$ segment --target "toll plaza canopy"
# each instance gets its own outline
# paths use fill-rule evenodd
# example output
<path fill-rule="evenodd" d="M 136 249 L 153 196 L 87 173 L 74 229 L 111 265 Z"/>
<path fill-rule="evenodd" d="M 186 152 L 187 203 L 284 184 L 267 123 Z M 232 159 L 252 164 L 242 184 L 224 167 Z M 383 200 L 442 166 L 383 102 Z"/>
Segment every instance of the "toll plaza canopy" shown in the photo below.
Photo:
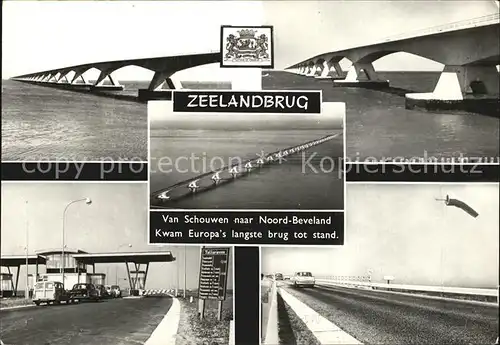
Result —
<path fill-rule="evenodd" d="M 131 291 L 137 291 L 137 289 L 145 289 L 146 282 L 150 263 L 155 262 L 172 262 L 176 260 L 170 251 L 162 251 L 160 252 L 145 252 L 101 253 L 95 253 L 91 254 L 87 253 L 83 254 L 74 254 L 73 258 L 77 261 L 87 265 L 118 263 L 125 263 Z M 133 264 L 135 269 L 131 272 L 129 265 L 131 263 Z M 145 270 L 141 270 L 141 265 L 145 265 Z"/>
<path fill-rule="evenodd" d="M 137 252 L 109 253 L 103 253 L 81 254 L 76 254 L 72 255 L 74 259 L 85 264 L 89 264 L 89 265 L 101 263 L 123 263 L 148 264 L 152 262 L 171 262 L 176 260 L 172 253 L 168 251 L 162 251 L 160 252 Z"/>
<path fill-rule="evenodd" d="M 18 267 L 26 264 L 27 259 L 29 265 L 41 264 L 41 265 L 46 264 L 46 257 L 39 255 L 8 255 L 0 257 L 0 267 Z"/>

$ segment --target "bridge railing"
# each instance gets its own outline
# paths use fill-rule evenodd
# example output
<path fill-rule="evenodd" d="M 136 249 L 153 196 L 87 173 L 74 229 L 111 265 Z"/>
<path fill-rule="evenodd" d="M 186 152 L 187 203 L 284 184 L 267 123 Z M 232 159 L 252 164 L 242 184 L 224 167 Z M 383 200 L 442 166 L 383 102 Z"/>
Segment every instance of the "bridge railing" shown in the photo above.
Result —
<path fill-rule="evenodd" d="M 370 281 L 370 277 L 362 276 L 358 279 L 354 276 L 336 276 L 334 277 L 316 277 L 316 284 L 321 285 L 343 286 L 364 288 L 367 289 L 374 289 L 395 290 L 415 292 L 426 292 L 450 294 L 465 295 L 491 297 L 496 298 L 498 304 L 499 289 L 472 288 L 452 287 L 439 286 L 417 285 L 398 284 L 386 283 L 375 283 Z"/>
<path fill-rule="evenodd" d="M 487 15 L 466 20 L 459 21 L 445 24 L 417 30 L 403 33 L 401 34 L 386 37 L 382 40 L 383 42 L 399 40 L 432 34 L 437 33 L 451 31 L 473 27 L 486 25 L 496 23 L 500 23 L 500 13 L 494 13 L 496 14 Z"/>

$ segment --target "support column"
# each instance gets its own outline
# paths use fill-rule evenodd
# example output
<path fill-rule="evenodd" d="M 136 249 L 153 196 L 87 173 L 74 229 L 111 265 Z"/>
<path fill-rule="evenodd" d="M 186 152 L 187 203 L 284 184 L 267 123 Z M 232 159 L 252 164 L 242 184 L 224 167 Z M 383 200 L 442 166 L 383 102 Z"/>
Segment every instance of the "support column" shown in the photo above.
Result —
<path fill-rule="evenodd" d="M 332 77 L 342 79 L 346 77 L 346 75 L 339 63 L 341 61 L 334 61 L 332 62 L 332 66 L 330 69 L 330 74 Z"/>
<path fill-rule="evenodd" d="M 384 88 L 389 86 L 389 81 L 382 79 L 374 69 L 372 62 L 366 63 L 362 63 L 354 62 L 350 68 L 345 79 L 341 80 L 334 80 L 334 86 L 360 87 L 379 88 Z M 366 76 L 367 80 L 359 80 L 364 75 Z"/>
<path fill-rule="evenodd" d="M 138 282 L 139 272 L 140 264 L 134 263 L 135 271 L 135 277 L 133 281 L 133 287 L 135 291 L 137 283 Z"/>
<path fill-rule="evenodd" d="M 178 89 L 182 89 L 182 85 L 178 81 L 174 81 L 171 77 L 176 72 L 169 70 L 165 70 L 161 71 L 156 71 L 147 89 L 138 89 L 138 99 L 142 101 L 155 100 L 172 100 L 172 90 Z M 167 88 L 163 89 L 165 85 Z"/>
<path fill-rule="evenodd" d="M 412 109 L 416 107 L 434 110 L 444 109 L 448 110 L 453 109 L 484 113 L 498 114 L 498 107 L 499 85 L 498 80 L 499 76 L 496 66 L 466 66 L 446 65 L 443 70 L 433 91 L 429 93 L 410 93 L 406 94 L 406 109 Z"/>
<path fill-rule="evenodd" d="M 10 278 L 11 283 L 11 287 L 13 291 L 13 295 L 14 294 L 16 289 L 15 288 L 14 282 L 11 271 L 9 266 L 7 266 L 8 272 L 10 276 L 11 274 L 11 280 Z"/>
<path fill-rule="evenodd" d="M 150 262 L 146 263 L 146 267 L 144 277 L 144 289 L 146 289 L 146 283 L 149 267 L 149 263 Z"/>
<path fill-rule="evenodd" d="M 332 68 L 332 64 L 331 60 L 327 61 L 325 60 L 323 63 L 323 68 L 321 73 L 319 76 L 319 78 L 329 78 L 330 72 L 331 66 Z"/>
<path fill-rule="evenodd" d="M 71 84 L 75 84 L 79 77 L 80 78 L 81 78 L 84 84 L 86 84 L 86 82 L 84 78 L 83 79 L 83 75 L 86 71 L 87 70 L 83 70 L 81 71 L 75 71 L 75 73 L 71 81 Z"/>
<path fill-rule="evenodd" d="M 308 69 L 306 73 L 306 76 L 314 76 L 315 72 L 316 66 L 313 62 L 312 64 L 308 65 Z"/>
<path fill-rule="evenodd" d="M 319 60 L 319 61 L 315 63 L 314 71 L 313 76 L 317 77 L 321 76 L 321 75 L 326 68 L 325 67 L 325 61 L 323 60 Z"/>
<path fill-rule="evenodd" d="M 131 277 L 130 272 L 129 265 L 128 261 L 124 262 L 126 263 L 126 267 L 127 273 L 130 289 L 131 290 L 133 290 Z"/>
<path fill-rule="evenodd" d="M 170 78 L 173 73 L 172 72 L 158 71 L 157 73 L 156 71 L 149 85 L 147 90 L 150 91 L 155 91 L 160 90 L 167 81 L 167 77 L 169 80 Z M 174 86 L 170 79 L 170 84 L 166 84 L 170 87 L 170 86 Z"/>
<path fill-rule="evenodd" d="M 20 272 L 20 265 L 19 266 L 18 264 L 17 269 L 16 275 L 15 288 L 13 292 L 15 297 L 16 296 L 17 298 L 17 293 L 18 283 Z"/>
<path fill-rule="evenodd" d="M 120 91 L 124 89 L 124 87 L 116 82 L 111 75 L 111 73 L 116 69 L 114 68 L 111 68 L 107 69 L 101 70 L 100 74 L 98 78 L 95 82 L 92 88 L 94 90 Z M 103 85 L 104 81 L 107 77 L 113 85 Z"/>

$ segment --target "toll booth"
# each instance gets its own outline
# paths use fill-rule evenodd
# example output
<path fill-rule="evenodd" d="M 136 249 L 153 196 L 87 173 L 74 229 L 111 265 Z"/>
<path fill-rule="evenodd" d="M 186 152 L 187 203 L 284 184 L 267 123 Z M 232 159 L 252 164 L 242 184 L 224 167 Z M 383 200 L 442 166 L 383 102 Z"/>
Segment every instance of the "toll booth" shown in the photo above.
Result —
<path fill-rule="evenodd" d="M 39 269 L 39 265 L 46 265 L 46 258 L 39 254 L 35 255 L 6 255 L 0 257 L 0 266 L 7 269 L 7 272 L 2 272 L 0 276 L 2 280 L 1 287 L 2 285 L 2 296 L 5 297 L 16 297 L 17 295 L 20 271 L 21 271 L 21 266 L 28 266 L 28 271 L 30 266 L 34 267 L 35 273 L 34 277 L 38 277 Z M 20 290 L 24 292 L 26 288 L 23 286 Z M 7 287 L 10 283 L 10 289 Z M 29 277 L 28 280 L 29 285 Z"/>

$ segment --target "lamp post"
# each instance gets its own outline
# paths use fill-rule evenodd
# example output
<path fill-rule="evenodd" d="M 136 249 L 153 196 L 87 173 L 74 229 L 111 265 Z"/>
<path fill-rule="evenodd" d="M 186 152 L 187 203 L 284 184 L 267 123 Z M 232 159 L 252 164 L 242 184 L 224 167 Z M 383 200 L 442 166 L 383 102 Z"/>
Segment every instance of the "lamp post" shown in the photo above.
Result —
<path fill-rule="evenodd" d="M 186 245 L 184 245 L 184 282 L 183 297 L 185 300 L 186 296 L 187 281 L 186 277 L 187 261 L 187 256 Z"/>
<path fill-rule="evenodd" d="M 25 203 L 25 207 L 26 225 L 26 248 L 25 246 L 26 254 L 26 278 L 25 295 L 25 299 L 29 299 L 29 271 L 28 267 L 29 263 L 28 250 L 28 242 L 29 236 L 28 238 L 29 231 L 28 210 L 28 202 L 26 199 Z"/>
<path fill-rule="evenodd" d="M 118 246 L 116 251 L 119 251 L 121 247 L 126 246 L 128 246 L 130 249 L 132 246 L 132 244 L 128 243 L 130 244 L 122 244 Z M 118 285 L 118 278 L 117 267 L 115 267 L 115 285 Z"/>
<path fill-rule="evenodd" d="M 75 203 L 80 202 L 84 202 L 88 205 L 90 205 L 93 201 L 89 198 L 84 198 L 80 199 L 77 199 L 72 201 L 68 203 L 64 209 L 63 214 L 62 238 L 62 246 L 61 267 L 62 281 L 63 287 L 65 284 L 65 232 L 65 221 L 66 213 L 69 207 L 70 206 Z"/>

